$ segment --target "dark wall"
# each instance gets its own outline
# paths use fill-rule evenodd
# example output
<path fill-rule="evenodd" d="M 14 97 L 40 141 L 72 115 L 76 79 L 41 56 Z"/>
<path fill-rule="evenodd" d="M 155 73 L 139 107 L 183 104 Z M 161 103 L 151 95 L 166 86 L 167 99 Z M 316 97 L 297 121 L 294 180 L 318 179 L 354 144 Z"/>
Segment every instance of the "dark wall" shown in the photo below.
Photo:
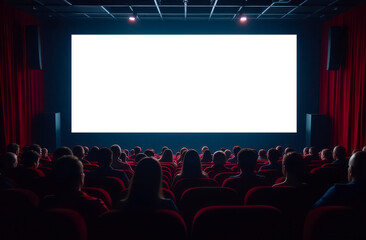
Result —
<path fill-rule="evenodd" d="M 296 21 L 249 21 L 245 26 L 234 22 L 138 22 L 134 24 L 130 24 L 124 21 L 90 20 L 61 21 L 56 19 L 44 23 L 43 30 L 45 83 L 45 104 L 46 111 L 55 112 L 61 112 L 62 145 L 72 146 L 76 144 L 107 146 L 118 142 L 123 148 L 130 148 L 138 144 L 144 148 L 151 147 L 158 149 L 165 145 L 175 150 L 183 146 L 200 149 L 204 144 L 213 149 L 238 145 L 246 147 L 261 148 L 267 149 L 276 145 L 291 146 L 299 150 L 305 145 L 305 113 L 318 113 L 319 83 L 321 24 L 317 22 L 305 21 L 300 22 Z M 71 134 L 71 38 L 70 34 L 298 34 L 298 105 L 298 132 L 293 134 L 164 134 Z M 137 114 L 144 115 L 141 111 L 120 106 L 126 111 L 126 115 Z M 278 105 L 278 114 L 287 110 Z M 266 114 L 266 109 L 263 109 L 263 117 L 272 118 Z M 230 113 L 231 117 L 235 117 L 235 113 Z"/>

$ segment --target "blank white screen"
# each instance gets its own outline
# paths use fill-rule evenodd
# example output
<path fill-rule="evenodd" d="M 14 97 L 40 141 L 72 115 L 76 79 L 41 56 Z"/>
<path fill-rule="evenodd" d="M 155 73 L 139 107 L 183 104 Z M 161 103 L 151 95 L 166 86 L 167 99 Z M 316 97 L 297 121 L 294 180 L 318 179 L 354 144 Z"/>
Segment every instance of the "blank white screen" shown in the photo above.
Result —
<path fill-rule="evenodd" d="M 297 71 L 297 35 L 72 35 L 72 124 L 71 131 L 75 133 L 100 132 L 248 132 L 264 133 L 285 132 L 289 133 L 297 131 L 297 101 L 296 97 Z"/>

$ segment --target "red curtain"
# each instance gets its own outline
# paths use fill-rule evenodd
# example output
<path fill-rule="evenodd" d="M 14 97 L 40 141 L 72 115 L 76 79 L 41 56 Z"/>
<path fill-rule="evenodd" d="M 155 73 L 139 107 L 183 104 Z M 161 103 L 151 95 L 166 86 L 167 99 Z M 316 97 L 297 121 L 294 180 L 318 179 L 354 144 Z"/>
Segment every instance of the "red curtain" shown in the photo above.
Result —
<path fill-rule="evenodd" d="M 332 121 L 333 137 L 333 144 L 345 146 L 349 152 L 356 148 L 362 148 L 366 143 L 366 93 L 365 95 L 366 84 L 366 3 L 348 11 L 327 21 L 323 24 L 322 37 L 320 96 L 320 113 L 329 115 Z M 345 61 L 339 70 L 331 71 L 326 71 L 328 42 L 328 26 L 345 26 L 347 30 L 347 51 Z"/>
<path fill-rule="evenodd" d="M 0 0 L 0 92 L 1 96 L 0 101 L 0 150 L 4 150 L 5 146 L 13 141 L 23 146 L 31 143 L 31 129 L 32 119 L 39 113 L 43 112 L 44 106 L 44 95 L 43 70 L 31 70 L 27 67 L 26 56 L 25 25 L 39 25 L 38 21 L 32 17 L 16 9 Z"/>

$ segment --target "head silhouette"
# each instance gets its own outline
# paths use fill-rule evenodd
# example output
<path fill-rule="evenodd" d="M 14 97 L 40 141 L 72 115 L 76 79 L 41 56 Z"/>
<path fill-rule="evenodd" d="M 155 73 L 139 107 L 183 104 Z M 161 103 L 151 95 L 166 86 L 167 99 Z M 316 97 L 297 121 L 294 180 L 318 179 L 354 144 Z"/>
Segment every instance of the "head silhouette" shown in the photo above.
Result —
<path fill-rule="evenodd" d="M 113 159 L 115 160 L 119 159 L 122 152 L 121 147 L 117 144 L 113 144 L 110 149 L 111 149 L 111 150 L 113 153 Z"/>
<path fill-rule="evenodd" d="M 258 156 L 263 159 L 266 159 L 267 155 L 266 157 L 266 151 L 264 149 L 260 149 L 258 152 Z"/>
<path fill-rule="evenodd" d="M 210 149 L 206 146 L 204 146 L 201 148 L 201 152 L 203 155 L 205 151 Z"/>
<path fill-rule="evenodd" d="M 84 158 L 85 152 L 84 148 L 80 145 L 76 145 L 73 149 L 73 155 L 77 157 L 80 160 Z"/>
<path fill-rule="evenodd" d="M 128 194 L 126 200 L 130 204 L 142 205 L 147 204 L 147 205 L 152 204 L 158 199 L 162 198 L 161 190 L 162 174 L 161 166 L 155 158 L 149 157 L 145 157 L 138 163 L 131 181 Z"/>
<path fill-rule="evenodd" d="M 109 148 L 103 147 L 102 149 L 101 147 L 97 153 L 97 158 L 99 165 L 101 168 L 110 167 L 112 163 L 113 154 L 111 150 Z"/>
<path fill-rule="evenodd" d="M 52 170 L 52 175 L 56 183 L 58 190 L 65 191 L 80 191 L 84 183 L 84 179 L 83 166 L 81 162 L 78 158 L 74 156 L 67 155 L 58 159 L 54 164 Z"/>
<path fill-rule="evenodd" d="M 99 151 L 99 147 L 95 146 L 93 146 L 89 151 L 89 152 L 87 156 L 87 160 L 91 162 L 97 162 L 97 152 Z"/>
<path fill-rule="evenodd" d="M 216 151 L 213 156 L 213 159 L 214 165 L 219 166 L 224 166 L 225 162 L 226 162 L 226 158 L 225 154 L 221 151 Z"/>
<path fill-rule="evenodd" d="M 23 153 L 22 158 L 22 162 L 24 167 L 37 168 L 38 168 L 39 164 L 40 155 L 36 152 L 32 150 L 26 151 L 28 152 Z"/>
<path fill-rule="evenodd" d="M 173 152 L 169 149 L 165 149 L 160 160 L 160 162 L 173 162 Z"/>
<path fill-rule="evenodd" d="M 149 157 L 154 157 L 155 153 L 153 149 L 148 149 L 144 151 L 144 154 Z"/>
<path fill-rule="evenodd" d="M 9 152 L 16 154 L 18 157 L 20 150 L 20 146 L 16 143 L 10 143 L 7 147 L 6 151 Z"/>
<path fill-rule="evenodd" d="M 366 152 L 360 151 L 352 155 L 349 161 L 348 176 L 348 180 L 350 181 L 354 181 L 359 183 L 366 184 Z"/>
<path fill-rule="evenodd" d="M 309 150 L 309 154 L 313 156 L 318 157 L 318 153 L 319 153 L 318 149 L 315 147 L 310 147 Z"/>
<path fill-rule="evenodd" d="M 279 159 L 280 155 L 278 151 L 274 148 L 270 148 L 267 152 L 267 157 L 270 163 L 273 164 L 277 164 L 277 162 Z"/>
<path fill-rule="evenodd" d="M 346 149 L 342 146 L 336 146 L 333 150 L 333 156 L 334 160 L 340 159 L 343 160 L 346 158 Z"/>
<path fill-rule="evenodd" d="M 212 155 L 210 151 L 211 150 L 206 149 L 203 154 L 202 159 L 201 161 L 204 162 L 211 162 L 212 160 Z"/>
<path fill-rule="evenodd" d="M 303 151 L 303 155 L 308 155 L 309 153 L 309 147 L 304 147 Z"/>
<path fill-rule="evenodd" d="M 329 149 L 323 149 L 320 154 L 321 160 L 326 161 L 331 161 L 329 162 L 333 161 L 332 155 L 332 151 Z"/>
<path fill-rule="evenodd" d="M 235 156 L 236 158 L 237 156 L 237 155 L 241 149 L 241 147 L 239 146 L 234 146 L 233 149 L 233 153 Z"/>
<path fill-rule="evenodd" d="M 41 157 L 43 158 L 47 158 L 48 156 L 48 149 L 46 148 L 42 148 L 42 153 Z"/>
<path fill-rule="evenodd" d="M 256 150 L 247 148 L 243 148 L 245 149 L 241 149 L 238 154 L 238 164 L 242 172 L 245 172 L 250 173 L 254 172 L 256 166 L 258 154 Z"/>
<path fill-rule="evenodd" d="M 59 148 L 54 152 L 53 157 L 53 161 L 56 161 L 63 156 L 67 156 L 68 155 L 72 156 L 73 154 L 73 153 L 70 148 L 63 146 Z"/>
<path fill-rule="evenodd" d="M 295 150 L 293 148 L 289 147 L 287 147 L 284 152 L 284 154 L 291 153 L 289 152 L 294 152 Z"/>
<path fill-rule="evenodd" d="M 0 159 L 0 172 L 2 172 L 3 173 L 16 168 L 18 164 L 17 156 L 16 154 L 11 152 L 6 152 L 8 153 L 3 154 Z"/>
<path fill-rule="evenodd" d="M 140 146 L 136 146 L 133 150 L 134 150 L 135 155 L 139 154 L 141 151 L 141 147 Z"/>
<path fill-rule="evenodd" d="M 224 151 L 225 157 L 226 155 L 226 160 L 230 159 L 232 153 L 230 153 L 232 152 L 228 149 Z"/>
<path fill-rule="evenodd" d="M 125 161 L 128 160 L 128 157 L 125 152 L 121 152 L 120 156 L 120 160 L 123 162 L 127 162 Z"/>
<path fill-rule="evenodd" d="M 283 150 L 282 145 L 281 147 L 280 145 L 276 147 L 276 149 L 279 153 L 281 157 L 283 154 Z"/>
<path fill-rule="evenodd" d="M 193 177 L 201 177 L 202 175 L 201 163 L 200 160 L 199 155 L 196 150 L 190 149 L 192 150 L 188 150 L 185 154 L 183 162 L 182 175 L 183 176 L 188 178 Z"/>
<path fill-rule="evenodd" d="M 32 144 L 29 148 L 29 150 L 32 150 L 36 152 L 40 155 L 42 154 L 42 147 L 41 149 L 40 145 L 36 144 Z"/>
<path fill-rule="evenodd" d="M 140 153 L 136 155 L 135 160 L 137 162 L 138 162 L 144 158 L 148 156 L 147 155 L 143 153 Z"/>
<path fill-rule="evenodd" d="M 284 176 L 289 176 L 289 175 L 298 177 L 299 178 L 303 175 L 305 167 L 304 161 L 302 156 L 301 155 L 301 154 L 295 152 L 292 152 L 285 154 L 283 160 L 283 172 Z"/>

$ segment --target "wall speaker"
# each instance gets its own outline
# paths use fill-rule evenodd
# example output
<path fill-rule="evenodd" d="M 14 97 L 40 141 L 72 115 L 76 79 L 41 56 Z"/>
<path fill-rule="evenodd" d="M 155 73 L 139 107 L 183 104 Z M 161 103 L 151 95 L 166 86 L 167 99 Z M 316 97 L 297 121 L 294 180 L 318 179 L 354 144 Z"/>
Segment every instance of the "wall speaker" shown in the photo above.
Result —
<path fill-rule="evenodd" d="M 34 120 L 33 127 L 33 142 L 38 144 L 42 147 L 46 147 L 49 151 L 53 151 L 57 149 L 60 145 L 61 135 L 61 119 L 60 113 L 43 113 L 36 116 Z"/>
<path fill-rule="evenodd" d="M 310 146 L 309 147 L 313 146 L 319 149 L 320 150 L 324 148 L 331 148 L 332 146 L 331 123 L 330 117 L 326 115 L 318 114 L 306 114 L 306 146 Z"/>
<path fill-rule="evenodd" d="M 34 69 L 41 70 L 42 68 L 41 50 L 40 31 L 40 27 L 38 26 L 28 25 L 30 26 L 26 26 L 26 54 L 27 64 L 30 69 Z"/>
<path fill-rule="evenodd" d="M 328 51 L 327 66 L 327 70 L 338 70 L 342 64 L 344 60 L 346 52 L 346 29 L 343 27 L 329 27 L 328 44 Z"/>

